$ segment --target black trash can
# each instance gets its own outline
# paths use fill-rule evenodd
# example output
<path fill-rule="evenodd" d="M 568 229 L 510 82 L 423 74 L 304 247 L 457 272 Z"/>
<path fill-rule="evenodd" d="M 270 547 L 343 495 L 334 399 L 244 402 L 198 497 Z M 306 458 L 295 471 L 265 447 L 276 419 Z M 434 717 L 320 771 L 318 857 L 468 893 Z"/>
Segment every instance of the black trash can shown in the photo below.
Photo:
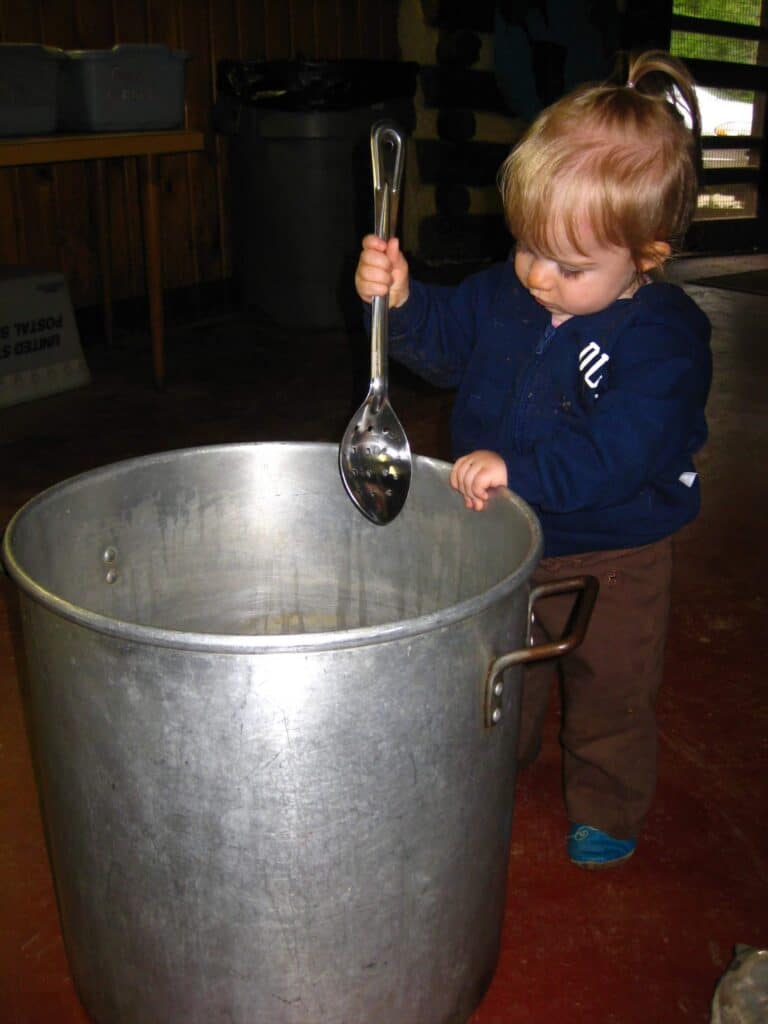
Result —
<path fill-rule="evenodd" d="M 335 328 L 359 324 L 359 305 L 354 292 L 353 276 L 362 236 L 373 227 L 373 207 L 369 140 L 371 124 L 385 117 L 394 120 L 407 132 L 412 130 L 415 116 L 413 102 L 418 64 L 407 62 L 379 61 L 294 61 L 220 61 L 218 66 L 219 98 L 216 111 L 216 128 L 230 137 L 231 216 L 235 283 L 240 305 L 284 327 Z"/>

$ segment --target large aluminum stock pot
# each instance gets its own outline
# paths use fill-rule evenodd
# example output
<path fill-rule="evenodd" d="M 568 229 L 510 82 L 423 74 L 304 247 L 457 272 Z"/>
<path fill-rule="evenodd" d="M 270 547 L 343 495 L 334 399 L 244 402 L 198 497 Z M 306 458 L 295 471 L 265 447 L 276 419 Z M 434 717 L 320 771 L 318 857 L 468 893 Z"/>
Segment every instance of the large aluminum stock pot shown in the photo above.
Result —
<path fill-rule="evenodd" d="M 528 646 L 529 578 L 540 556 L 540 527 L 531 510 L 514 494 L 499 491 L 483 513 L 468 512 L 448 484 L 449 465 L 417 456 L 407 507 L 389 527 L 374 526 L 351 504 L 338 477 L 335 445 L 253 444 L 182 450 L 123 462 L 65 481 L 35 498 L 16 515 L 5 535 L 4 560 L 20 589 L 30 689 L 30 716 L 49 848 L 70 966 L 85 1008 L 101 1024 L 464 1024 L 495 971 L 501 925 L 513 804 L 521 663 L 577 646 L 594 596 L 587 580 L 567 580 L 557 588 L 583 591 L 573 633 L 561 645 Z"/>

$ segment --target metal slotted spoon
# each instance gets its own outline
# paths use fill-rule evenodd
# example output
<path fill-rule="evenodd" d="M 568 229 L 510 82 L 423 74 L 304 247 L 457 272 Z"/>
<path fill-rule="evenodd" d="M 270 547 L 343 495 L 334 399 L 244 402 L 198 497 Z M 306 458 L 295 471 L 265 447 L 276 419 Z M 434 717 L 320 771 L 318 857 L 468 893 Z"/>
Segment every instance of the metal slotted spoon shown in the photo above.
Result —
<path fill-rule="evenodd" d="M 383 525 L 392 521 L 404 507 L 411 481 L 412 465 L 410 446 L 404 430 L 388 399 L 388 296 L 374 296 L 372 306 L 371 377 L 368 395 L 348 425 L 339 447 L 339 467 L 343 483 L 350 497 L 364 515 L 375 524 Z M 378 122 L 371 130 L 371 151 L 374 195 L 375 233 L 384 240 L 389 240 L 391 225 L 396 225 L 402 174 L 404 143 L 400 130 L 390 122 Z"/>

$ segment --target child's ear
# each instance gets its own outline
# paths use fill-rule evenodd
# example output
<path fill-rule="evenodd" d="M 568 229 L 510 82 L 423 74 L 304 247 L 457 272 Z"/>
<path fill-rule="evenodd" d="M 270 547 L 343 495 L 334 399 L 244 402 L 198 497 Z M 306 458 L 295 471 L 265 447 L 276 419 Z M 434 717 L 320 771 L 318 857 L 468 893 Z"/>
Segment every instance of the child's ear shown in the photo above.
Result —
<path fill-rule="evenodd" d="M 660 241 L 655 241 L 646 246 L 639 260 L 638 268 L 641 272 L 645 273 L 657 268 L 660 268 L 671 255 L 671 247 L 668 242 Z"/>

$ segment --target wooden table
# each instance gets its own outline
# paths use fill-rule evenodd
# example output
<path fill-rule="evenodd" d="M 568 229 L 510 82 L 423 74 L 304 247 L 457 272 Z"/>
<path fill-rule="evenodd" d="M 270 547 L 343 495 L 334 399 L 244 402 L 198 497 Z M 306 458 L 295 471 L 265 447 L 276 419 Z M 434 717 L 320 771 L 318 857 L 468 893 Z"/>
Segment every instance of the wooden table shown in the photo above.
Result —
<path fill-rule="evenodd" d="M 144 246 L 155 384 L 161 388 L 165 378 L 163 297 L 159 213 L 160 186 L 155 157 L 159 155 L 203 150 L 204 137 L 202 132 L 180 129 L 167 131 L 103 133 L 12 138 L 0 140 L 0 167 L 6 167 L 90 160 L 96 161 L 97 173 L 99 252 L 102 265 L 102 290 L 107 341 L 112 339 L 112 314 L 109 229 L 109 218 L 104 161 L 111 158 L 137 157 L 143 159 L 145 170 L 143 177 Z"/>

